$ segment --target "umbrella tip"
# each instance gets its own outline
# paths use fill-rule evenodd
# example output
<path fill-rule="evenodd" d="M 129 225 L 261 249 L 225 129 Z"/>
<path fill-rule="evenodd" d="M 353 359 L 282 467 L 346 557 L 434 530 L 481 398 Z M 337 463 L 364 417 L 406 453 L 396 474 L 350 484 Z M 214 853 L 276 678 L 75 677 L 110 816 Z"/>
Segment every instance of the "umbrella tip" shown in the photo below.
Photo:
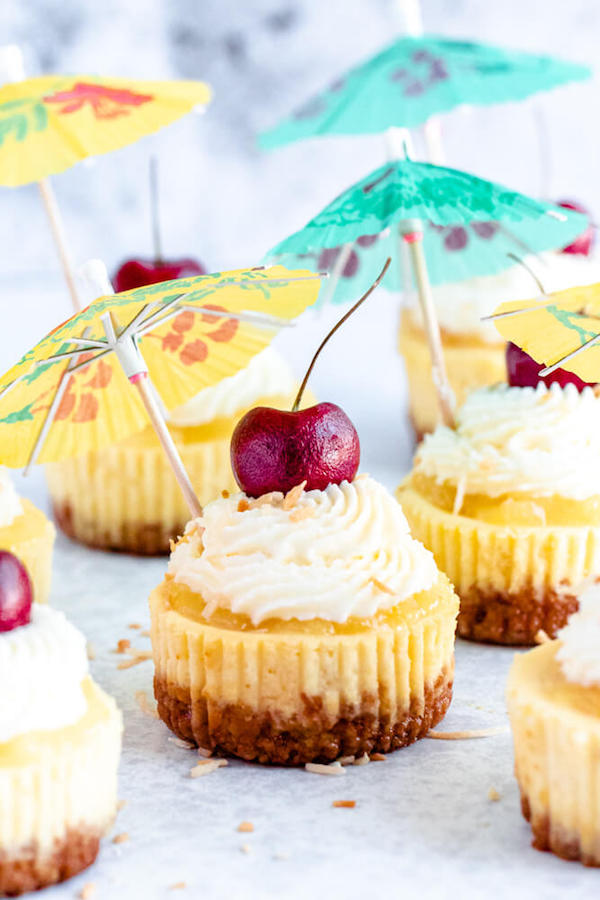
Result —
<path fill-rule="evenodd" d="M 20 47 L 16 44 L 0 45 L 0 84 L 5 83 L 14 83 L 25 79 L 25 73 L 23 57 Z"/>
<path fill-rule="evenodd" d="M 114 290 L 109 278 L 107 269 L 105 263 L 100 259 L 90 259 L 80 266 L 77 272 L 78 279 L 81 285 L 84 296 L 84 301 L 91 302 L 99 297 L 113 294 Z"/>

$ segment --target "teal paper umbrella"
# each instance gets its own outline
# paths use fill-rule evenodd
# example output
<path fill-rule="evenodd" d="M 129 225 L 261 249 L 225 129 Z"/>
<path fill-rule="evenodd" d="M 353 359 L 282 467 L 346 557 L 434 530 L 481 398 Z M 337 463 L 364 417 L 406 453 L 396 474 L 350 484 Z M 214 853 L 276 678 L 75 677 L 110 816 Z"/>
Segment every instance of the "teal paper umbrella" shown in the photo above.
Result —
<path fill-rule="evenodd" d="M 286 254 L 302 255 L 353 244 L 389 229 L 392 234 L 400 233 L 407 248 L 421 306 L 432 359 L 434 377 L 444 422 L 453 423 L 453 400 L 446 376 L 438 324 L 435 314 L 424 248 L 424 222 L 442 228 L 479 224 L 480 232 L 492 222 L 512 234 L 516 228 L 533 239 L 537 229 L 544 229 L 557 222 L 565 227 L 565 238 L 569 240 L 568 226 L 573 228 L 573 234 L 581 233 L 586 223 L 585 217 L 526 196 L 462 171 L 404 159 L 383 165 L 339 195 L 303 228 L 285 239 L 270 251 L 268 256 L 281 258 Z"/>
<path fill-rule="evenodd" d="M 261 135 L 260 145 L 267 150 L 303 139 L 317 136 L 370 134 L 383 132 L 392 127 L 412 128 L 424 124 L 430 117 L 465 104 L 487 105 L 523 99 L 537 92 L 589 78 L 592 74 L 588 67 L 553 58 L 478 43 L 431 36 L 418 36 L 399 39 L 374 56 L 349 71 L 326 89 L 313 97 L 277 126 Z"/>
<path fill-rule="evenodd" d="M 528 219 L 508 225 L 492 220 L 439 226 L 429 221 L 423 221 L 423 245 L 430 281 L 434 286 L 476 277 L 497 274 L 515 264 L 514 256 L 521 257 L 564 247 L 580 232 L 582 217 L 563 208 L 555 207 L 561 218 L 546 215 L 535 221 Z M 281 264 L 289 268 L 304 266 L 331 275 L 324 283 L 318 302 L 344 303 L 363 293 L 376 277 L 387 257 L 396 257 L 398 253 L 398 236 L 396 230 L 388 228 L 378 234 L 362 234 L 353 243 L 301 252 L 280 252 L 278 247 L 266 254 L 264 262 Z M 385 283 L 388 290 L 401 291 L 407 286 L 407 273 L 398 265 L 393 265 L 386 276 Z"/>

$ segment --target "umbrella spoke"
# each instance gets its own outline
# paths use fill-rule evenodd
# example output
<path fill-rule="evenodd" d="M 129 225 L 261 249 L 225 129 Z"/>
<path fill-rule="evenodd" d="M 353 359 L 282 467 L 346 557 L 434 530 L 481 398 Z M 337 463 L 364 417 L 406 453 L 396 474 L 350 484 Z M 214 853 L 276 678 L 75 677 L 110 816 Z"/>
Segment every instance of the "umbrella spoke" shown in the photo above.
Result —
<path fill-rule="evenodd" d="M 553 372 L 562 367 L 565 363 L 569 361 L 585 350 L 596 344 L 600 341 L 600 334 L 596 334 L 591 338 L 586 341 L 577 348 L 562 357 L 554 363 L 540 371 L 540 376 L 544 376 L 552 374 Z"/>

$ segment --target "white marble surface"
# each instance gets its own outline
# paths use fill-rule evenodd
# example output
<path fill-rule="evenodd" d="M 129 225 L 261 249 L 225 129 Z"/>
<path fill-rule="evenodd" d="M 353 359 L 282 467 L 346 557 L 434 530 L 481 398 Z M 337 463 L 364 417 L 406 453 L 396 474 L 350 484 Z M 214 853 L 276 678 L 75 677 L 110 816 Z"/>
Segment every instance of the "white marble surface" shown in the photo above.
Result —
<path fill-rule="evenodd" d="M 56 548 L 52 599 L 88 636 L 97 653 L 91 669 L 100 683 L 116 698 L 125 715 L 125 735 L 119 794 L 127 801 L 111 834 L 128 832 L 131 840 L 119 845 L 106 841 L 98 862 L 88 873 L 43 894 L 53 900 L 72 898 L 88 881 L 97 885 L 94 900 L 122 900 L 185 897 L 213 900 L 260 900 L 264 898 L 358 900 L 368 896 L 476 900 L 483 896 L 521 898 L 598 897 L 598 873 L 530 849 L 530 830 L 520 815 L 503 694 L 506 674 L 514 651 L 458 643 L 455 698 L 442 729 L 455 730 L 506 727 L 506 732 L 486 739 L 450 742 L 426 740 L 368 766 L 350 768 L 344 777 L 332 778 L 235 762 L 206 777 L 192 781 L 188 773 L 197 756 L 170 743 L 167 728 L 141 711 L 134 696 L 137 689 L 152 693 L 152 662 L 123 671 L 116 668 L 122 658 L 111 652 L 120 638 L 129 637 L 135 647 L 147 648 L 150 642 L 126 627 L 131 623 L 148 624 L 147 595 L 163 576 L 165 560 L 139 559 L 84 549 L 59 535 Z M 404 415 L 404 386 L 395 348 L 396 311 L 393 299 L 381 291 L 337 334 L 315 372 L 314 389 L 322 399 L 337 400 L 360 428 L 364 468 L 393 488 L 408 465 L 412 449 Z M 19 294 L 11 330 L 0 329 L 0 370 L 4 368 L 47 324 L 66 301 L 47 284 Z M 300 373 L 333 313 L 321 318 L 310 315 L 278 341 Z M 17 476 L 17 486 L 42 506 L 47 502 L 41 471 L 24 480 Z M 355 809 L 333 809 L 335 799 L 356 800 Z M 245 819 L 254 822 L 253 834 L 238 834 L 237 827 Z M 0 293 L 14 295 L 14 282 L 0 281 Z M 168 887 L 185 880 L 187 889 L 173 892 Z M 501 799 L 492 803 L 487 795 L 493 787 Z"/>

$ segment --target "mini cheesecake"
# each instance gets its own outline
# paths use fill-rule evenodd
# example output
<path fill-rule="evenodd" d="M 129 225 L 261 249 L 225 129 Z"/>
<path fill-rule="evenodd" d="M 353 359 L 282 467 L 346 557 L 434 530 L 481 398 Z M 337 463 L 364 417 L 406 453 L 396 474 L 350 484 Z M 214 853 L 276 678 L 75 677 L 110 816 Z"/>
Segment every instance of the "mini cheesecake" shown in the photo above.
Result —
<path fill-rule="evenodd" d="M 440 426 L 424 440 L 415 457 L 413 471 L 396 492 L 414 535 L 432 551 L 437 563 L 454 584 L 461 601 L 457 632 L 464 638 L 503 644 L 532 645 L 540 628 L 553 637 L 577 608 L 577 594 L 588 578 L 600 576 L 600 398 L 589 386 L 580 393 L 572 383 L 564 387 L 539 384 L 536 388 L 501 385 L 472 393 L 458 413 L 456 429 Z"/>
<path fill-rule="evenodd" d="M 305 492 L 300 485 L 285 495 L 276 492 L 252 500 L 243 493 L 208 504 L 201 518 L 192 521 L 173 550 L 166 578 L 150 597 L 156 697 L 160 716 L 177 736 L 214 751 L 264 763 L 294 765 L 404 747 L 424 735 L 443 718 L 451 698 L 454 664 L 454 634 L 458 601 L 447 578 L 439 573 L 431 555 L 411 537 L 402 511 L 385 489 L 371 478 L 361 475 L 353 481 Z"/>
<path fill-rule="evenodd" d="M 46 602 L 50 591 L 52 566 L 52 555 L 55 536 L 55 528 L 45 515 L 28 500 L 18 496 L 6 469 L 0 466 L 0 550 L 8 551 L 20 559 L 27 570 L 32 582 L 35 602 Z"/>
<path fill-rule="evenodd" d="M 69 537 L 95 547 L 144 555 L 167 554 L 170 540 L 182 534 L 189 516 L 187 505 L 153 429 L 149 426 L 143 431 L 104 449 L 47 466 L 46 472 L 56 523 Z M 169 428 L 201 504 L 206 504 L 225 491 L 233 492 L 237 489 L 229 459 L 229 442 L 237 421 L 250 406 L 266 404 L 283 407 L 291 405 L 296 387 L 295 381 L 286 363 L 274 350 L 268 348 L 253 359 L 247 368 L 206 389 L 170 415 Z"/>
<path fill-rule="evenodd" d="M 58 611 L 34 603 L 29 622 L 0 634 L 0 895 L 13 896 L 58 882 L 75 875 L 95 861 L 101 838 L 113 822 L 116 811 L 117 770 L 120 751 L 122 721 L 115 703 L 89 678 L 85 639 Z"/>
<path fill-rule="evenodd" d="M 565 859 L 578 860 L 589 866 L 600 866 L 600 821 L 598 817 L 600 802 L 600 782 L 598 776 L 598 762 L 600 758 L 600 589 L 596 586 L 584 592 L 580 599 L 581 609 L 558 634 L 558 638 L 515 658 L 508 680 L 507 701 L 514 741 L 515 771 L 520 790 L 523 816 L 531 823 L 534 848 L 548 850 Z"/>
<path fill-rule="evenodd" d="M 433 287 L 433 298 L 440 327 L 447 374 L 458 404 L 462 404 L 472 390 L 504 381 L 506 377 L 505 344 L 492 322 L 482 321 L 482 317 L 491 314 L 501 302 L 513 300 L 524 300 L 538 296 L 539 292 L 536 282 L 524 266 L 515 265 L 496 275 L 478 277 Z M 432 377 L 430 355 L 417 304 L 412 301 L 402 312 L 399 336 L 399 348 L 405 362 L 409 391 L 409 410 L 418 440 L 435 428 L 439 421 L 439 404 Z M 548 293 L 579 285 L 590 284 L 600 281 L 600 264 L 590 259 L 549 252 L 524 260 L 539 277 Z"/>

